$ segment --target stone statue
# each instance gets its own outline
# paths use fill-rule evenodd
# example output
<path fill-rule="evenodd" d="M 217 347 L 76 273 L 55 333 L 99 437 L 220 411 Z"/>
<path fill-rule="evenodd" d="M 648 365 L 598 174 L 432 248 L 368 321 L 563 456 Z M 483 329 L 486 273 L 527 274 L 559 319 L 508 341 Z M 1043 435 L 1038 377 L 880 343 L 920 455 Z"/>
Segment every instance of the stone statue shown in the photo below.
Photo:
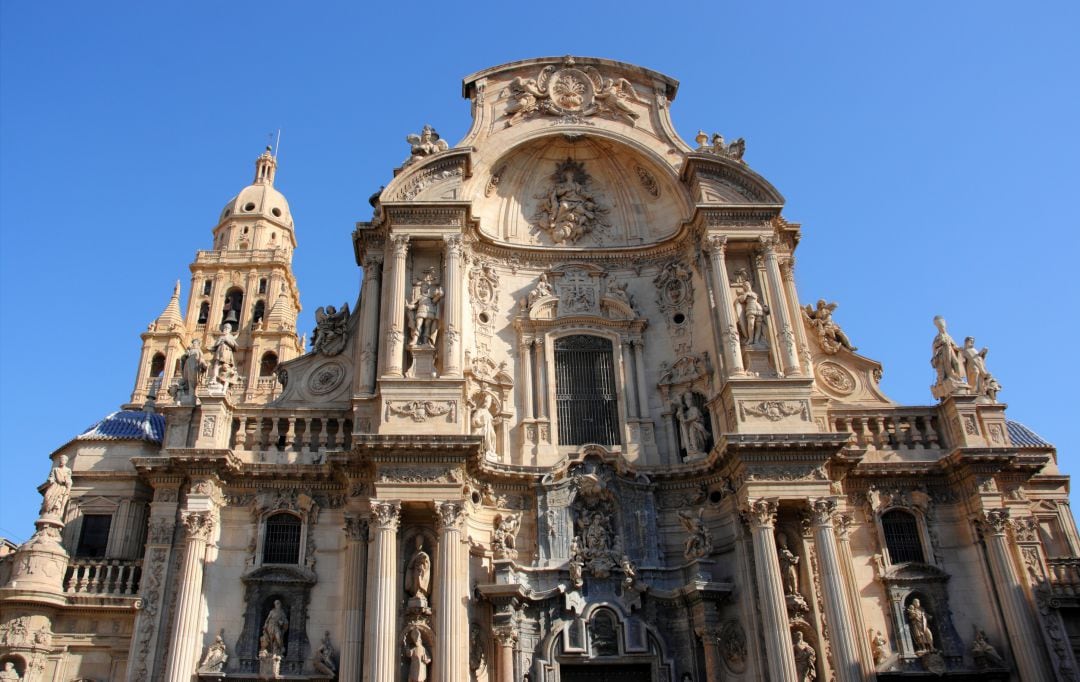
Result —
<path fill-rule="evenodd" d="M 959 348 L 947 331 L 945 319 L 940 316 L 935 316 L 934 323 L 939 331 L 932 343 L 932 352 L 931 365 L 936 369 L 936 382 L 932 388 L 932 393 L 935 398 L 943 398 L 956 392 L 960 385 L 964 383 L 964 378 L 962 374 L 962 358 Z"/>
<path fill-rule="evenodd" d="M 275 600 L 274 605 L 264 622 L 261 641 L 262 647 L 272 656 L 279 656 L 284 655 L 286 648 L 286 637 L 289 627 L 289 618 L 280 600 Z"/>
<path fill-rule="evenodd" d="M 62 519 L 70 496 L 72 485 L 72 471 L 67 465 L 68 459 L 66 455 L 59 455 L 58 464 L 51 469 L 46 482 L 46 488 L 43 493 L 43 500 L 40 512 L 41 517 L 47 516 Z"/>
<path fill-rule="evenodd" d="M 199 667 L 198 672 L 203 673 L 218 673 L 222 672 L 229 658 L 226 645 L 224 639 L 224 628 L 216 636 L 214 641 L 208 646 L 202 662 Z"/>
<path fill-rule="evenodd" d="M 200 382 L 202 376 L 208 369 L 203 357 L 200 339 L 193 339 L 180 361 L 180 378 L 176 388 L 175 399 L 182 404 L 186 402 L 194 404 L 195 391 Z"/>
<path fill-rule="evenodd" d="M 816 660 L 817 654 L 814 648 L 806 641 L 802 632 L 797 630 L 793 634 L 793 650 L 797 673 L 796 680 L 799 682 L 812 682 L 817 679 Z"/>
<path fill-rule="evenodd" d="M 886 661 L 889 656 L 888 642 L 879 630 L 877 631 L 870 629 L 869 634 L 870 638 L 874 664 L 879 666 Z"/>
<path fill-rule="evenodd" d="M 529 293 L 527 297 L 527 302 L 530 307 L 538 300 L 545 297 L 555 296 L 554 290 L 549 281 L 546 273 L 540 275 L 539 279 L 534 287 Z"/>
<path fill-rule="evenodd" d="M 607 227 L 602 217 L 609 211 L 599 205 L 595 196 L 588 188 L 590 180 L 583 163 L 569 158 L 558 164 L 552 176 L 550 190 L 536 198 L 541 199 L 535 218 L 537 227 L 548 233 L 554 243 L 575 242 L 583 236 L 601 227 Z"/>
<path fill-rule="evenodd" d="M 697 514 L 684 510 L 678 510 L 678 516 L 680 521 L 689 535 L 684 545 L 684 557 L 688 560 L 694 560 L 706 557 L 713 551 L 710 531 L 703 519 L 704 507 L 698 510 Z"/>
<path fill-rule="evenodd" d="M 311 352 L 315 354 L 323 354 L 329 356 L 340 354 L 344 349 L 347 341 L 346 328 L 350 314 L 349 306 L 346 302 L 340 310 L 333 306 L 321 307 L 315 310 L 316 327 L 313 331 L 311 339 L 312 343 Z"/>
<path fill-rule="evenodd" d="M 919 598 L 914 598 L 906 609 L 906 613 L 911 637 L 916 649 L 916 653 L 934 651 L 933 635 L 929 627 L 930 616 L 921 606 Z"/>
<path fill-rule="evenodd" d="M 579 538 L 575 535 L 571 541 L 569 552 L 570 560 L 568 565 L 571 581 L 575 588 L 580 588 L 583 584 L 583 574 L 584 562 Z"/>
<path fill-rule="evenodd" d="M 485 393 L 482 403 L 474 408 L 471 417 L 472 434 L 481 436 L 481 451 L 486 458 L 494 460 L 498 460 L 497 447 L 497 438 L 494 426 L 494 418 L 491 412 L 492 398 L 491 394 Z"/>
<path fill-rule="evenodd" d="M 410 145 L 411 156 L 402 165 L 408 165 L 423 157 L 448 150 L 448 143 L 440 137 L 433 127 L 429 125 L 424 125 L 420 134 L 408 134 L 406 140 Z"/>
<path fill-rule="evenodd" d="M 707 453 L 708 449 L 709 433 L 705 426 L 703 415 L 695 403 L 692 393 L 684 392 L 675 406 L 675 413 L 680 425 L 680 431 L 688 456 L 699 455 Z"/>
<path fill-rule="evenodd" d="M 759 302 L 757 294 L 753 291 L 748 291 L 742 298 L 742 308 L 741 329 L 745 344 L 752 346 L 759 346 L 764 344 L 765 316 L 768 312 L 766 307 Z"/>
<path fill-rule="evenodd" d="M 517 557 L 515 536 L 520 524 L 520 514 L 513 514 L 509 513 L 505 515 L 500 514 L 495 516 L 494 523 L 492 547 L 496 558 L 512 559 Z"/>
<path fill-rule="evenodd" d="M 408 650 L 409 667 L 408 682 L 425 682 L 428 678 L 428 665 L 432 662 L 422 641 L 421 632 L 417 629 L 413 629 L 412 634 L 412 643 Z"/>
<path fill-rule="evenodd" d="M 847 336 L 833 319 L 832 314 L 839 305 L 835 303 L 828 303 L 823 299 L 819 299 L 815 308 L 808 304 L 804 307 L 804 313 L 817 333 L 820 342 L 824 351 L 829 354 L 835 354 L 842 347 L 852 351 L 858 350 L 851 343 Z"/>
<path fill-rule="evenodd" d="M 320 645 L 314 653 L 312 661 L 312 667 L 320 674 L 330 677 L 334 677 L 337 673 L 337 669 L 334 660 L 335 652 L 330 639 L 330 632 L 326 631 Z"/>
<path fill-rule="evenodd" d="M 408 565 L 405 586 L 406 592 L 422 606 L 426 606 L 430 588 L 431 571 L 432 565 L 430 555 L 423 550 L 423 536 L 417 535 L 415 539 L 416 550 Z"/>
<path fill-rule="evenodd" d="M 8 661 L 4 665 L 4 669 L 0 673 L 0 680 L 22 680 L 15 667 L 15 662 Z"/>
<path fill-rule="evenodd" d="M 742 162 L 745 151 L 745 141 L 743 137 L 738 138 L 730 143 L 726 143 L 722 135 L 718 133 L 712 134 L 711 145 L 709 137 L 703 130 L 699 130 L 695 140 L 699 145 L 696 151 L 714 154 Z"/>
<path fill-rule="evenodd" d="M 799 585 L 798 566 L 800 557 L 791 552 L 788 546 L 786 535 L 780 534 L 777 537 L 777 548 L 778 557 L 781 568 L 783 587 L 785 595 L 800 595 L 799 590 Z"/>
<path fill-rule="evenodd" d="M 990 643 L 984 630 L 975 626 L 975 635 L 971 648 L 971 652 L 977 668 L 981 670 L 989 668 L 1002 668 L 1006 667 L 1004 660 Z"/>
<path fill-rule="evenodd" d="M 632 295 L 628 292 L 628 283 L 620 283 L 614 279 L 610 279 L 607 285 L 606 296 L 616 299 L 626 304 L 634 309 L 634 303 Z"/>
<path fill-rule="evenodd" d="M 209 383 L 219 385 L 226 390 L 238 380 L 235 364 L 234 355 L 238 343 L 231 324 L 226 323 L 221 326 L 221 333 L 210 350 L 213 354 L 210 368 Z"/>
<path fill-rule="evenodd" d="M 434 348 L 438 333 L 439 317 L 439 304 L 443 297 L 444 291 L 435 278 L 434 268 L 428 268 L 421 279 L 414 280 L 412 291 L 411 300 L 407 301 L 406 306 L 410 330 L 410 344 L 414 346 L 425 344 Z"/>
<path fill-rule="evenodd" d="M 980 350 L 976 350 L 974 337 L 969 336 L 965 338 L 964 346 L 960 351 L 960 355 L 963 361 L 966 380 L 970 390 L 977 396 L 984 397 L 996 402 L 996 395 L 1000 386 L 991 374 L 986 369 L 985 360 L 989 349 L 985 347 Z"/>
<path fill-rule="evenodd" d="M 620 567 L 624 575 L 622 585 L 624 590 L 631 589 L 634 585 L 637 579 L 637 574 L 636 569 L 633 563 L 627 555 L 623 554 L 620 560 Z"/>

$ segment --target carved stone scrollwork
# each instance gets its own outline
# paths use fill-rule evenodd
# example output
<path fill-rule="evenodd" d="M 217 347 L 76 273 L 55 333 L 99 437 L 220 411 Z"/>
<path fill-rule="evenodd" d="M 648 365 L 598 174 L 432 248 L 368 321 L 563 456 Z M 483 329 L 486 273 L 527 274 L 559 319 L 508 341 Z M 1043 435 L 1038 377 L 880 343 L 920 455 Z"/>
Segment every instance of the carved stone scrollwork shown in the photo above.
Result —
<path fill-rule="evenodd" d="M 809 507 L 812 523 L 821 526 L 832 526 L 836 515 L 837 503 L 836 498 L 819 498 L 809 500 Z"/>
<path fill-rule="evenodd" d="M 585 169 L 584 163 L 568 158 L 562 162 L 558 163 L 550 179 L 550 184 L 544 193 L 536 196 L 540 201 L 533 219 L 535 228 L 547 234 L 555 244 L 566 242 L 573 243 L 591 233 L 599 243 L 610 224 L 604 219 L 609 211 L 591 185 L 592 179 Z"/>
<path fill-rule="evenodd" d="M 367 519 L 353 514 L 345 514 L 345 525 L 343 528 L 348 539 L 355 542 L 363 542 L 367 541 L 369 534 L 369 523 Z"/>
<path fill-rule="evenodd" d="M 372 500 L 370 503 L 371 507 L 371 520 L 378 529 L 396 531 L 400 521 L 400 511 L 401 507 L 399 502 L 388 502 Z"/>
<path fill-rule="evenodd" d="M 499 647 L 513 647 L 518 641 L 519 637 L 515 628 L 507 626 L 502 627 L 496 627 L 492 629 L 492 635 Z"/>
<path fill-rule="evenodd" d="M 454 501 L 446 501 L 437 503 L 436 508 L 437 524 L 440 529 L 444 529 L 459 530 L 465 518 L 465 510 L 462 503 Z"/>
<path fill-rule="evenodd" d="M 748 654 L 746 633 L 737 620 L 732 619 L 725 622 L 721 625 L 717 634 L 717 639 L 720 647 L 720 651 L 728 668 L 735 673 L 739 673 L 745 670 Z"/>
<path fill-rule="evenodd" d="M 703 518 L 705 508 L 701 507 L 696 514 L 682 509 L 678 513 L 679 520 L 689 535 L 684 544 L 684 558 L 691 561 L 709 556 L 714 549 L 712 541 L 711 532 Z"/>
<path fill-rule="evenodd" d="M 200 511 L 198 512 L 184 512 L 182 516 L 182 521 L 188 538 L 192 540 L 208 541 L 211 537 L 213 533 L 215 525 L 215 517 L 213 513 L 209 511 Z"/>
<path fill-rule="evenodd" d="M 1032 516 L 1013 519 L 1012 521 L 1014 531 L 1017 542 L 1025 543 L 1034 542 L 1039 542 L 1039 526 L 1038 519 Z"/>
<path fill-rule="evenodd" d="M 520 121 L 543 115 L 560 117 L 559 123 L 592 125 L 587 118 L 598 115 L 632 124 L 640 117 L 630 103 L 642 103 L 631 84 L 624 78 L 606 78 L 593 66 L 578 67 L 573 59 L 567 57 L 560 68 L 553 65 L 544 66 L 534 78 L 517 77 L 511 82 L 506 110 L 508 127 Z"/>
<path fill-rule="evenodd" d="M 449 415 L 449 421 L 456 421 L 456 401 L 422 401 L 418 400 L 395 403 L 386 400 L 386 417 L 387 421 L 393 415 L 408 417 L 417 422 L 423 422 L 430 418 Z"/>
<path fill-rule="evenodd" d="M 748 403 L 740 400 L 739 406 L 742 419 L 746 419 L 747 415 L 775 422 L 791 416 L 799 415 L 803 421 L 810 421 L 809 406 L 805 401 L 784 401 L 774 400 L 755 403 Z"/>
<path fill-rule="evenodd" d="M 984 533 L 999 535 L 1005 535 L 1007 531 L 1012 525 L 1009 515 L 1009 510 L 1004 508 L 984 511 L 977 520 Z"/>
<path fill-rule="evenodd" d="M 688 349 L 692 330 L 690 322 L 691 312 L 694 299 L 694 293 L 692 281 L 692 273 L 688 265 L 679 259 L 673 259 L 665 264 L 653 281 L 657 291 L 657 303 L 665 318 L 669 333 L 674 337 L 685 337 L 685 345 Z"/>
<path fill-rule="evenodd" d="M 741 511 L 744 520 L 753 528 L 771 528 L 775 526 L 776 516 L 778 508 L 778 503 L 776 499 L 761 498 L 756 500 L 749 500 Z"/>

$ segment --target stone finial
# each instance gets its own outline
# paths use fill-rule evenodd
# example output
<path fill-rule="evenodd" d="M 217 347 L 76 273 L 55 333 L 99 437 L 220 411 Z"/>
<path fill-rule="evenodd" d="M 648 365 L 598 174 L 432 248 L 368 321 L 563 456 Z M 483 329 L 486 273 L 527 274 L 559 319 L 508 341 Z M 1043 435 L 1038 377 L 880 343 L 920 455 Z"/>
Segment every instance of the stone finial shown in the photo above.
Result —
<path fill-rule="evenodd" d="M 155 331 L 168 331 L 181 328 L 184 324 L 184 320 L 180 308 L 180 303 L 181 284 L 178 279 L 175 284 L 171 299 L 167 305 L 159 315 L 155 321 L 154 326 Z"/>
<path fill-rule="evenodd" d="M 735 160 L 744 163 L 743 158 L 745 150 L 745 140 L 741 137 L 727 144 L 720 133 L 713 133 L 710 144 L 709 138 L 703 130 L 700 130 L 694 140 L 698 143 L 697 151 L 716 155 Z"/>

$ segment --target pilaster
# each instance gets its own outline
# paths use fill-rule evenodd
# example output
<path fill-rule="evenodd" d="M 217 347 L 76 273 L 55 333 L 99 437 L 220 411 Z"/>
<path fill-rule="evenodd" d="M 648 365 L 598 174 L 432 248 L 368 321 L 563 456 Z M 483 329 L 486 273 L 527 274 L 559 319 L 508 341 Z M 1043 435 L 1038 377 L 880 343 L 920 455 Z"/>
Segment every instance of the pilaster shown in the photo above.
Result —
<path fill-rule="evenodd" d="M 719 324 L 721 338 L 717 340 L 719 347 L 718 352 L 724 360 L 724 372 L 727 377 L 745 375 L 741 354 L 739 334 L 734 319 L 734 306 L 728 283 L 728 277 L 725 260 L 727 237 L 723 235 L 707 235 L 704 245 L 709 255 L 711 267 L 713 296 L 715 311 Z"/>

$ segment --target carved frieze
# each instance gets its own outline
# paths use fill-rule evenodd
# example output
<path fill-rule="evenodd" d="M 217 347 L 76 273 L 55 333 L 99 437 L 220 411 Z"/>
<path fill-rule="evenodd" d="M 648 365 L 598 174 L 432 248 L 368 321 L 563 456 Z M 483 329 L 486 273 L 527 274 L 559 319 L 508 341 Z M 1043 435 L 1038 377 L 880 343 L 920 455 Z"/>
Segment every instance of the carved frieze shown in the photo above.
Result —
<path fill-rule="evenodd" d="M 399 466 L 401 467 L 386 467 L 379 470 L 379 481 L 386 483 L 429 484 L 440 484 L 459 483 L 464 481 L 465 473 L 459 468 L 432 468 Z"/>
<path fill-rule="evenodd" d="M 456 422 L 456 412 L 457 402 L 452 400 L 438 401 L 424 401 L 420 400 L 410 401 L 394 401 L 386 400 L 385 405 L 385 420 L 389 420 L 393 415 L 411 418 L 415 422 L 424 422 L 431 418 L 446 416 L 449 422 Z"/>
<path fill-rule="evenodd" d="M 745 421 L 747 416 L 765 419 L 776 422 L 788 417 L 799 415 L 803 421 L 810 421 L 809 404 L 804 401 L 771 400 L 758 402 L 740 401 L 739 406 L 741 419 Z"/>

